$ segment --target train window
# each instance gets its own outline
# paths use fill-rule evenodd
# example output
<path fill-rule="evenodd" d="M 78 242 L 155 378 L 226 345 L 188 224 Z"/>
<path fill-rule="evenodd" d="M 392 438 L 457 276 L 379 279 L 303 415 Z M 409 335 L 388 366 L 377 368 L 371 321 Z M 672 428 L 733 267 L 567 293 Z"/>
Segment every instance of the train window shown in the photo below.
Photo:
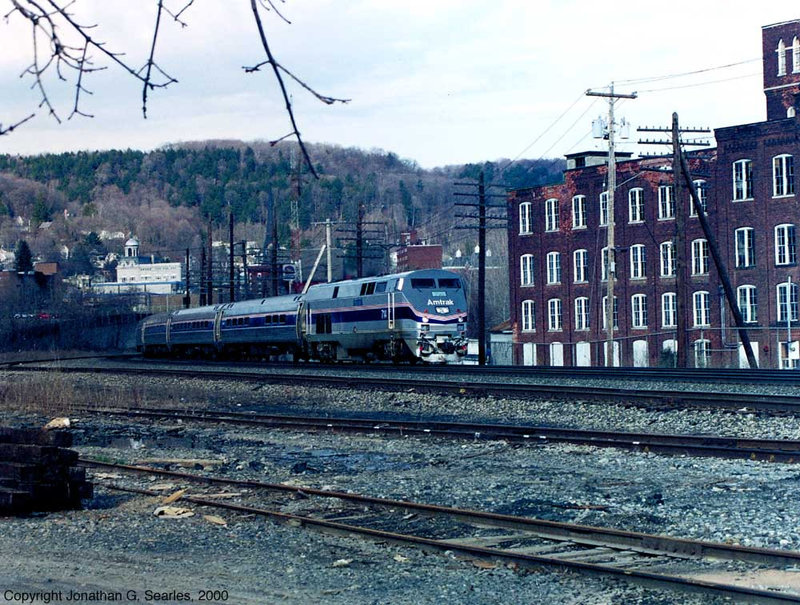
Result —
<path fill-rule="evenodd" d="M 266 316 L 265 315 L 264 320 L 265 325 L 271 325 L 272 321 L 271 320 L 271 316 Z"/>
<path fill-rule="evenodd" d="M 387 282 L 383 281 L 385 282 L 380 282 L 376 284 L 375 291 L 377 293 L 382 293 L 386 291 L 387 283 Z"/>
<path fill-rule="evenodd" d="M 436 287 L 435 280 L 431 278 L 411 278 L 411 287 L 415 289 L 428 289 Z"/>
<path fill-rule="evenodd" d="M 340 286 L 335 286 L 333 290 L 332 298 L 334 298 L 334 299 L 338 297 L 339 287 Z"/>
<path fill-rule="evenodd" d="M 360 293 L 361 296 L 374 294 L 375 288 L 375 282 L 370 282 L 361 284 Z"/>
<path fill-rule="evenodd" d="M 279 323 L 281 324 L 285 324 L 286 322 L 286 315 L 280 315 L 279 318 Z"/>
<path fill-rule="evenodd" d="M 460 280 L 457 278 L 441 278 L 437 281 L 440 288 L 456 289 L 460 289 Z"/>

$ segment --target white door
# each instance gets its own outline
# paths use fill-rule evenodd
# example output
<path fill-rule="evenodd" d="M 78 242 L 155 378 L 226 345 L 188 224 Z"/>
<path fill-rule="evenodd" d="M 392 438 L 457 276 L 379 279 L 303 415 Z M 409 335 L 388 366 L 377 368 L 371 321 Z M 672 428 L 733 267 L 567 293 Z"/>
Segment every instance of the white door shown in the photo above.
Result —
<path fill-rule="evenodd" d="M 743 343 L 739 343 L 739 368 L 750 368 L 748 361 L 745 349 Z M 751 349 L 755 358 L 757 364 L 759 360 L 759 349 L 757 341 L 751 341 Z"/>
<path fill-rule="evenodd" d="M 554 342 L 550 344 L 550 366 L 563 366 L 564 364 L 563 344 L 559 342 Z"/>
<path fill-rule="evenodd" d="M 648 344 L 646 340 L 637 340 L 633 342 L 633 363 L 634 367 L 649 367 L 649 357 Z"/>
<path fill-rule="evenodd" d="M 531 366 L 536 365 L 536 344 L 532 343 L 523 343 L 523 365 L 527 366 Z"/>
<path fill-rule="evenodd" d="M 576 345 L 576 366 L 591 366 L 591 347 L 589 342 L 577 342 Z"/>
<path fill-rule="evenodd" d="M 620 349 L 619 342 L 613 340 L 613 366 L 618 367 L 620 366 Z M 605 341 L 602 343 L 603 351 L 603 355 L 604 363 L 607 367 L 608 363 L 607 343 Z"/>

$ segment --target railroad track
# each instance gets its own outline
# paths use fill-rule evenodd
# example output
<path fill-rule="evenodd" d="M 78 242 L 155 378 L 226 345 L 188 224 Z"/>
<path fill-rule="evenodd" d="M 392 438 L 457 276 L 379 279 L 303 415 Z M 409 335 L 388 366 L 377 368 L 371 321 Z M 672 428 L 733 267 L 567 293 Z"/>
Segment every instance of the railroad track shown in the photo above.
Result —
<path fill-rule="evenodd" d="M 375 433 L 393 436 L 415 435 L 420 436 L 435 436 L 474 440 L 503 440 L 508 442 L 529 444 L 566 443 L 658 453 L 728 458 L 740 458 L 772 462 L 800 463 L 800 441 L 721 437 L 702 435 L 677 435 L 608 431 L 535 426 L 416 420 L 390 420 L 375 418 L 290 416 L 249 412 L 191 411 L 171 411 L 143 408 L 131 409 L 82 407 L 78 409 L 83 412 L 151 419 L 173 419 L 302 430 Z"/>
<path fill-rule="evenodd" d="M 533 382 L 512 382 L 507 378 L 492 379 L 483 375 L 478 379 L 468 373 L 454 380 L 452 376 L 424 372 L 419 375 L 410 369 L 400 377 L 384 372 L 362 372 L 359 365 L 338 367 L 310 364 L 277 369 L 268 367 L 258 370 L 251 366 L 237 366 L 220 369 L 204 364 L 192 367 L 181 367 L 171 364 L 126 364 L 91 366 L 80 364 L 71 365 L 65 361 L 53 365 L 41 364 L 21 364 L 7 367 L 9 371 L 80 373 L 188 378 L 212 381 L 243 381 L 261 384 L 296 384 L 301 380 L 303 385 L 400 392 L 407 391 L 452 394 L 471 397 L 489 396 L 558 400 L 568 399 L 592 402 L 609 402 L 660 409 L 691 408 L 705 408 L 783 413 L 800 413 L 800 395 L 749 394 L 679 389 L 649 389 L 591 386 L 577 384 L 537 384 Z"/>
<path fill-rule="evenodd" d="M 468 559 L 529 568 L 553 567 L 587 574 L 609 576 L 663 589 L 708 593 L 751 603 L 800 603 L 800 594 L 781 586 L 765 590 L 736 583 L 709 582 L 692 578 L 693 573 L 715 570 L 724 575 L 726 563 L 737 562 L 739 575 L 747 565 L 755 572 L 792 569 L 800 565 L 800 552 L 746 547 L 556 522 L 302 487 L 190 474 L 149 467 L 116 464 L 89 459 L 80 459 L 84 466 L 127 473 L 154 475 L 201 487 L 189 488 L 179 497 L 182 502 L 268 518 L 277 521 L 336 534 L 454 553 Z M 163 497 L 164 493 L 130 484 L 104 484 L 107 488 L 154 497 Z M 239 490 L 223 500 L 219 499 L 220 494 L 202 495 L 203 486 L 222 486 Z"/>

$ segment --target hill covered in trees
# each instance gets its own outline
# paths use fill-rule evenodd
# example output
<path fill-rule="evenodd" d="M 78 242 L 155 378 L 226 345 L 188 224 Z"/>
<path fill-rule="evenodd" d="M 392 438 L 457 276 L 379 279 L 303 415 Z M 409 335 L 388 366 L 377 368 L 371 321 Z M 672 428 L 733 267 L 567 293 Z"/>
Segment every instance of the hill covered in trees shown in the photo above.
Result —
<path fill-rule="evenodd" d="M 229 210 L 234 211 L 238 239 L 262 241 L 272 199 L 275 203 L 281 243 L 288 244 L 291 200 L 297 198 L 300 224 L 304 239 L 309 242 L 313 222 L 329 219 L 342 223 L 355 223 L 360 203 L 365 206 L 366 220 L 384 223 L 390 238 L 411 227 L 438 243 L 451 244 L 454 237 L 464 238 L 469 232 L 453 232 L 453 181 L 475 178 L 484 169 L 487 181 L 497 181 L 512 189 L 560 180 L 563 163 L 559 160 L 517 161 L 501 173 L 506 160 L 425 170 L 391 152 L 362 150 L 321 144 L 308 146 L 320 179 L 298 170 L 296 145 L 287 142 L 273 146 L 264 142 L 210 141 L 172 145 L 150 152 L 124 150 L 18 156 L 0 155 L 0 248 L 13 249 L 17 241 L 27 238 L 35 255 L 44 260 L 59 260 L 65 246 L 70 250 L 87 245 L 87 233 L 137 234 L 145 251 L 156 251 L 177 257 L 182 249 L 198 246 L 208 218 L 221 229 L 226 224 Z"/>

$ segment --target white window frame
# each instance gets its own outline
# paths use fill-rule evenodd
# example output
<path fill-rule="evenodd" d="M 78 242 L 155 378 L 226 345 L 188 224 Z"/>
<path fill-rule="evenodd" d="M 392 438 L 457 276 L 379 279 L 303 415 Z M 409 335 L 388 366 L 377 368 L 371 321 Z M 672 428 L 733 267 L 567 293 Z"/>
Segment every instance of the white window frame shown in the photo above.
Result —
<path fill-rule="evenodd" d="M 778 62 L 778 67 L 777 76 L 785 76 L 787 64 L 786 59 L 786 47 L 783 39 L 780 39 L 776 50 Z"/>
<path fill-rule="evenodd" d="M 600 194 L 599 209 L 599 226 L 607 226 L 609 221 L 608 210 L 608 193 L 609 192 L 605 191 Z"/>
<path fill-rule="evenodd" d="M 708 240 L 700 238 L 692 241 L 691 250 L 692 248 L 692 275 L 707 275 L 709 272 L 709 259 Z"/>
<path fill-rule="evenodd" d="M 705 216 L 707 213 L 708 184 L 706 180 L 699 179 L 693 181 L 699 202 Z M 699 215 L 696 211 L 695 206 L 691 199 L 691 195 L 690 193 L 688 203 L 690 217 L 696 217 Z"/>
<path fill-rule="evenodd" d="M 675 277 L 676 273 L 676 260 L 674 243 L 671 239 L 660 244 L 660 277 Z"/>
<path fill-rule="evenodd" d="M 745 201 L 753 199 L 753 178 L 752 173 L 753 165 L 752 160 L 744 158 L 733 163 L 733 201 Z"/>
<path fill-rule="evenodd" d="M 547 260 L 547 285 L 560 284 L 561 282 L 561 252 L 553 251 L 548 253 L 546 258 Z"/>
<path fill-rule="evenodd" d="M 531 234 L 532 232 L 532 225 L 531 221 L 532 213 L 532 202 L 522 202 L 519 206 L 519 215 L 520 235 Z"/>
<path fill-rule="evenodd" d="M 534 275 L 533 271 L 534 267 L 533 256 L 532 254 L 525 254 L 520 257 L 520 286 L 525 287 L 534 285 Z"/>
<path fill-rule="evenodd" d="M 574 283 L 585 283 L 589 280 L 587 279 L 588 271 L 588 251 L 585 249 L 574 250 L 573 257 L 573 267 Z"/>
<path fill-rule="evenodd" d="M 563 331 L 562 312 L 562 302 L 560 298 L 548 299 L 548 331 Z"/>
<path fill-rule="evenodd" d="M 524 300 L 521 305 L 522 313 L 522 332 L 535 332 L 535 301 L 531 300 Z"/>
<path fill-rule="evenodd" d="M 788 298 L 790 318 L 790 321 L 794 322 L 800 320 L 798 306 L 798 284 L 784 282 L 777 285 L 777 294 L 776 298 L 777 312 L 777 320 L 779 324 L 787 322 L 786 311 L 787 313 L 787 289 L 790 293 Z"/>
<path fill-rule="evenodd" d="M 629 203 L 629 223 L 635 224 L 644 222 L 644 196 L 642 188 L 631 188 L 628 193 Z"/>
<path fill-rule="evenodd" d="M 792 265 L 796 264 L 796 229 L 794 224 L 781 224 L 774 227 L 775 262 L 775 266 Z"/>
<path fill-rule="evenodd" d="M 614 329 L 617 330 L 619 329 L 619 300 L 617 296 L 614 296 L 612 315 L 613 313 L 613 319 Z M 602 329 L 607 332 L 606 309 L 606 302 L 608 299 L 607 295 L 602 298 L 602 305 L 600 311 L 602 319 Z"/>
<path fill-rule="evenodd" d="M 796 35 L 793 39 L 792 50 L 792 57 L 793 73 L 800 73 L 800 40 Z"/>
<path fill-rule="evenodd" d="M 699 339 L 694 341 L 693 346 L 695 365 L 696 368 L 707 368 L 710 364 L 710 358 L 711 354 L 710 349 L 710 340 L 706 339 Z"/>
<path fill-rule="evenodd" d="M 559 220 L 559 200 L 556 198 L 551 198 L 546 200 L 545 205 L 545 232 L 554 232 L 558 231 L 560 227 Z"/>
<path fill-rule="evenodd" d="M 658 189 L 659 215 L 659 220 L 670 220 L 675 218 L 675 210 L 674 185 L 660 185 Z"/>
<path fill-rule="evenodd" d="M 586 216 L 586 195 L 577 195 L 572 198 L 572 229 L 584 229 L 587 227 Z"/>
<path fill-rule="evenodd" d="M 740 227 L 735 230 L 735 255 L 736 269 L 755 267 L 755 230 L 751 227 Z"/>
<path fill-rule="evenodd" d="M 579 297 L 575 299 L 575 331 L 585 331 L 589 330 L 590 326 L 589 300 L 588 297 Z"/>
<path fill-rule="evenodd" d="M 710 295 L 708 291 L 698 291 L 693 293 L 693 323 L 694 327 L 709 327 L 711 314 L 710 309 Z"/>
<path fill-rule="evenodd" d="M 661 306 L 662 328 L 673 328 L 677 326 L 677 294 L 674 292 L 667 292 L 662 294 L 661 301 Z"/>
<path fill-rule="evenodd" d="M 633 295 L 631 298 L 631 315 L 632 321 L 631 325 L 633 329 L 643 329 L 647 328 L 648 321 L 647 310 L 647 294 L 638 293 Z"/>
<path fill-rule="evenodd" d="M 744 322 L 749 323 L 757 323 L 757 291 L 755 285 L 742 285 L 737 288 L 737 303 Z"/>
<path fill-rule="evenodd" d="M 646 247 L 642 244 L 635 244 L 630 247 L 630 276 L 631 280 L 646 279 Z"/>
<path fill-rule="evenodd" d="M 772 165 L 773 171 L 773 197 L 790 197 L 795 195 L 793 156 L 790 154 L 782 154 L 777 156 L 773 157 Z"/>
<path fill-rule="evenodd" d="M 609 248 L 606 247 L 601 249 L 601 261 L 600 265 L 601 269 L 601 281 L 608 281 L 609 266 L 610 262 Z"/>

